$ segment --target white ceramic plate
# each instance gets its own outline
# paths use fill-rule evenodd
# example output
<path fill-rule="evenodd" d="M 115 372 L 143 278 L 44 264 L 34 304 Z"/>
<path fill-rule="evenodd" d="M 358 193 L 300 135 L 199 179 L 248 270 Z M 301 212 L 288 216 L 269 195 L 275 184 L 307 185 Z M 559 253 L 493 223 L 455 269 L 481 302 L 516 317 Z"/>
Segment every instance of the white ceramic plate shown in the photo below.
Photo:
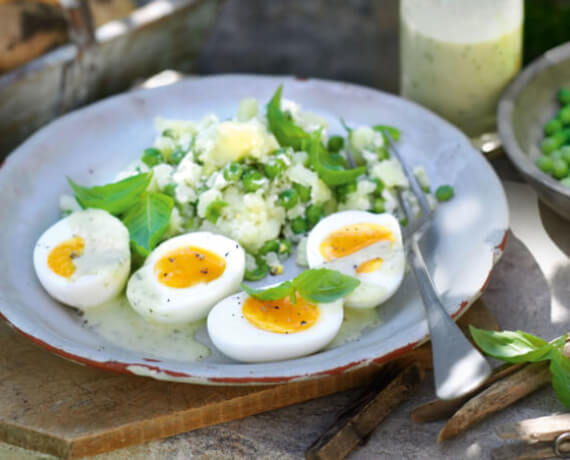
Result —
<path fill-rule="evenodd" d="M 300 103 L 306 109 L 326 117 L 330 123 L 329 133 L 343 133 L 338 118 L 343 117 L 351 125 L 382 123 L 399 127 L 403 134 L 399 144 L 401 152 L 411 163 L 424 165 L 433 184 L 452 184 L 456 189 L 456 198 L 438 208 L 433 227 L 422 243 L 423 253 L 447 310 L 454 317 L 462 313 L 482 292 L 492 269 L 504 247 L 508 225 L 507 205 L 501 184 L 486 160 L 475 150 L 461 132 L 429 111 L 398 97 L 355 85 L 318 80 L 302 80 L 286 77 L 224 75 L 190 80 L 157 89 L 135 91 L 111 98 L 58 119 L 34 135 L 12 154 L 0 170 L 0 261 L 3 271 L 0 281 L 0 308 L 3 316 L 19 331 L 51 351 L 72 360 L 107 369 L 168 380 L 215 384 L 251 384 L 283 382 L 344 372 L 370 363 L 382 361 L 406 352 L 426 339 L 428 332 L 422 305 L 412 278 L 408 275 L 396 295 L 380 308 L 382 323 L 363 332 L 359 340 L 309 356 L 288 361 L 257 364 L 240 364 L 214 353 L 205 361 L 189 362 L 170 360 L 118 347 L 86 328 L 77 314 L 48 297 L 37 281 L 32 266 L 32 253 L 35 241 L 44 230 L 59 218 L 58 197 L 69 190 L 64 177 L 69 176 L 84 184 L 106 183 L 150 145 L 155 135 L 153 121 L 156 115 L 184 119 L 197 119 L 213 111 L 222 118 L 234 115 L 240 98 L 253 96 L 267 102 L 279 84 L 284 83 L 284 96 Z"/>

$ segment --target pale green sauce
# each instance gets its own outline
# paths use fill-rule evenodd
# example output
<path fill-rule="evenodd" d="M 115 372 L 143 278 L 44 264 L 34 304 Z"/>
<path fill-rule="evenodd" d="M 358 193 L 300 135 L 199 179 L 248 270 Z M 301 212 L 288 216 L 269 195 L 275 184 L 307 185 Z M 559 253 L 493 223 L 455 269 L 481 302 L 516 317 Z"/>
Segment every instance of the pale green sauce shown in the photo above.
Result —
<path fill-rule="evenodd" d="M 506 31 L 495 39 L 481 41 L 461 42 L 445 41 L 426 35 L 403 20 L 400 27 L 401 47 L 401 95 L 423 105 L 444 117 L 472 136 L 495 129 L 496 108 L 500 94 L 520 69 L 522 48 L 521 37 L 521 24 L 511 30 Z"/>
<path fill-rule="evenodd" d="M 333 340 L 325 349 L 331 349 L 350 342 L 353 342 L 359 339 L 366 328 L 374 327 L 382 322 L 377 308 L 367 309 L 354 309 L 344 307 L 344 318 L 340 329 L 337 335 Z"/>
<path fill-rule="evenodd" d="M 205 320 L 190 323 L 167 325 L 148 322 L 135 312 L 130 306 L 125 296 L 121 296 L 105 304 L 84 311 L 84 317 L 87 321 L 87 326 L 113 344 L 132 351 L 147 353 L 152 357 L 184 361 L 195 361 L 203 359 L 210 355 L 209 348 L 196 340 L 195 335 L 198 330 L 205 325 Z"/>
<path fill-rule="evenodd" d="M 110 342 L 119 347 L 137 352 L 148 353 L 150 357 L 176 360 L 181 361 L 197 361 L 207 358 L 210 354 L 209 348 L 196 340 L 195 335 L 197 331 L 205 325 L 205 320 L 190 323 L 167 325 L 148 322 L 131 308 L 125 296 L 121 296 L 105 304 L 86 310 L 83 317 L 87 322 L 86 326 Z M 381 323 L 381 319 L 377 309 L 357 309 L 345 308 L 343 322 L 337 335 L 325 349 L 334 348 L 347 343 L 357 341 L 365 330 Z"/>

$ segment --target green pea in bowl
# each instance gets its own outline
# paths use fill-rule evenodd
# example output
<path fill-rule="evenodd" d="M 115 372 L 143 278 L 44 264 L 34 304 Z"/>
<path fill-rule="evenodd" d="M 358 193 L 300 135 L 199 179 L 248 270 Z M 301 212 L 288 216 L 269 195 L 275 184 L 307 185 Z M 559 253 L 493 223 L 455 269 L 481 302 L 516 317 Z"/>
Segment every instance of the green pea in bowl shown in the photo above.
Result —
<path fill-rule="evenodd" d="M 506 153 L 514 165 L 531 186 L 536 190 L 541 200 L 558 214 L 570 221 L 570 169 L 564 167 L 563 162 L 570 163 L 570 149 L 565 149 L 564 144 L 570 145 L 570 124 L 562 123 L 562 128 L 549 121 L 561 117 L 560 110 L 566 107 L 570 113 L 570 104 L 561 105 L 558 97 L 560 88 L 570 88 L 570 43 L 566 43 L 547 52 L 524 69 L 504 92 L 498 106 L 498 130 Z M 543 172 L 537 165 L 537 160 L 542 168 L 552 173 Z M 545 124 L 548 135 L 545 142 Z M 546 160 L 543 151 L 547 152 Z"/>

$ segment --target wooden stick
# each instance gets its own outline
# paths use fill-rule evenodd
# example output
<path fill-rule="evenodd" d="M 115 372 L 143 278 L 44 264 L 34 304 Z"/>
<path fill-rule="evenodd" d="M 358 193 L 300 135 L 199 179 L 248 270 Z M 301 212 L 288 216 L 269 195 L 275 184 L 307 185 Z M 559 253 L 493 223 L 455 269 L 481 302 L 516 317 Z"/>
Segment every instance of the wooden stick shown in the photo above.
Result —
<path fill-rule="evenodd" d="M 497 428 L 497 435 L 503 439 L 513 439 L 534 442 L 539 442 L 554 441 L 556 437 L 565 432 L 570 432 L 570 414 L 562 414 L 560 415 L 548 416 L 520 421 L 503 425 Z"/>
<path fill-rule="evenodd" d="M 524 442 L 520 443 L 515 443 L 507 444 L 492 450 L 491 456 L 493 460 L 536 460 L 547 459 L 556 457 L 552 443 L 546 443 L 530 444 Z"/>
<path fill-rule="evenodd" d="M 363 442 L 376 427 L 382 421 L 402 402 L 406 400 L 415 387 L 420 383 L 424 375 L 422 367 L 415 363 L 408 366 L 402 370 L 398 363 L 390 363 L 385 366 L 381 372 L 381 379 L 339 417 L 335 423 L 306 451 L 306 459 L 311 460 L 339 460 L 345 458 L 355 447 Z"/>
<path fill-rule="evenodd" d="M 547 362 L 540 362 L 527 365 L 518 371 L 495 383 L 478 395 L 469 400 L 448 422 L 440 432 L 437 441 L 438 443 L 455 436 L 492 414 L 509 406 L 520 399 L 537 390 L 549 382 L 551 378 Z"/>
<path fill-rule="evenodd" d="M 487 380 L 478 388 L 462 397 L 451 400 L 442 400 L 436 399 L 417 407 L 411 412 L 410 417 L 414 422 L 423 423 L 447 419 L 453 415 L 460 407 L 472 397 L 483 389 L 487 388 L 492 384 L 501 379 L 517 371 L 525 365 L 521 363 L 519 364 L 506 364 L 495 368 Z"/>

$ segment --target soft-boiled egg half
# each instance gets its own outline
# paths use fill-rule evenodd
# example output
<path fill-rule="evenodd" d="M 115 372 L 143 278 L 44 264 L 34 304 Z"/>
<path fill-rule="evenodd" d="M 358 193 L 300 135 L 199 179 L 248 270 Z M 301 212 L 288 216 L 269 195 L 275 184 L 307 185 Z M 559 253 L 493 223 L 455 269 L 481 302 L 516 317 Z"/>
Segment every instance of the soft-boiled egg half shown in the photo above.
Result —
<path fill-rule="evenodd" d="M 245 272 L 245 253 L 241 246 L 233 240 L 220 235 L 207 232 L 195 232 L 178 236 L 164 242 L 152 251 L 141 268 L 131 276 L 127 286 L 127 297 L 133 309 L 149 321 L 161 323 L 176 323 L 193 321 L 205 318 L 214 304 L 221 299 L 239 290 L 239 286 Z"/>
<path fill-rule="evenodd" d="M 356 277 L 361 283 L 356 289 L 345 298 L 344 306 L 355 308 L 372 308 L 381 304 L 395 293 L 402 281 L 405 269 L 405 258 L 400 227 L 395 217 L 389 214 L 374 214 L 363 211 L 345 211 L 329 215 L 318 223 L 310 232 L 307 242 L 307 260 L 310 268 L 315 268 L 341 258 L 349 263 L 352 254 L 362 250 L 361 256 L 366 255 L 365 259 L 353 264 L 347 263 L 341 271 L 346 274 Z M 374 244 L 374 250 L 367 253 L 365 248 Z"/>
<path fill-rule="evenodd" d="M 296 304 L 292 303 L 289 297 L 280 300 L 264 301 L 248 296 L 244 291 L 220 301 L 209 313 L 207 323 L 208 333 L 215 346 L 224 354 L 233 359 L 244 362 L 258 362 L 282 360 L 298 357 L 318 351 L 327 345 L 337 335 L 343 320 L 343 308 L 342 299 L 326 304 L 311 303 L 297 295 Z"/>
<path fill-rule="evenodd" d="M 122 291 L 129 275 L 130 265 L 129 232 L 121 221 L 105 211 L 96 209 L 89 209 L 76 212 L 56 223 L 42 234 L 34 248 L 33 261 L 35 270 L 41 284 L 52 297 L 65 304 L 82 309 L 86 309 L 103 303 L 115 297 Z"/>

